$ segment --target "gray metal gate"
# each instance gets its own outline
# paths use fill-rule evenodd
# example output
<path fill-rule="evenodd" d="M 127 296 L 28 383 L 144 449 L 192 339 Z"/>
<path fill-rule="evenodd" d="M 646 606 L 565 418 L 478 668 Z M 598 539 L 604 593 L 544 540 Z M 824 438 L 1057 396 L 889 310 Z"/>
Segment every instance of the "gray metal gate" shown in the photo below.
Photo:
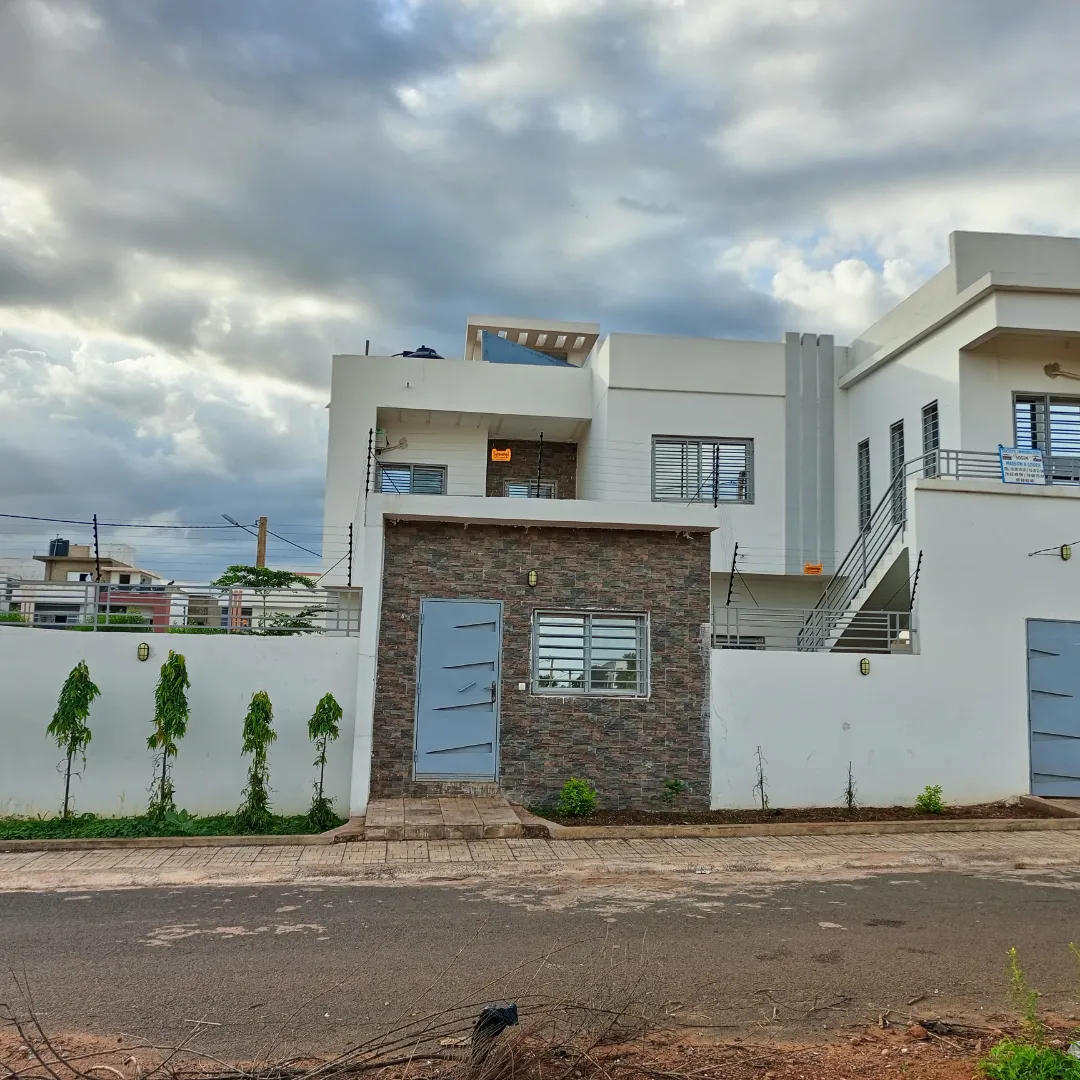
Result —
<path fill-rule="evenodd" d="M 497 770 L 502 606 L 499 602 L 442 600 L 423 600 L 421 614 L 416 713 L 414 772 L 417 779 L 451 778 L 493 781 Z"/>
<path fill-rule="evenodd" d="M 1033 794 L 1052 797 L 1080 797 L 1080 622 L 1028 620 L 1028 672 L 1031 761 L 1031 789 Z"/>

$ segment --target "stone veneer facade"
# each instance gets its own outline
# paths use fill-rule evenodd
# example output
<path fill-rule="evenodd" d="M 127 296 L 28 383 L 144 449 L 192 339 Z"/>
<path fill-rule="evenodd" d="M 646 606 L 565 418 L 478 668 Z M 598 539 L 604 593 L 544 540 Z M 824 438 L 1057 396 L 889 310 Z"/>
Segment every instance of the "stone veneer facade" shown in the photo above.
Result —
<path fill-rule="evenodd" d="M 561 499 L 576 499 L 576 485 L 577 444 L 544 441 L 542 459 L 539 441 L 511 440 L 489 440 L 486 482 L 486 496 L 491 497 L 503 497 L 505 481 L 536 482 L 539 467 L 541 482 L 556 482 L 555 497 Z M 507 462 L 491 461 L 492 449 L 511 449 L 511 460 Z"/>
<path fill-rule="evenodd" d="M 689 785 L 679 802 L 688 807 L 709 807 L 708 645 L 702 631 L 710 616 L 710 546 L 708 533 L 477 525 L 386 521 L 381 622 L 373 727 L 372 798 L 436 794 L 455 790 L 454 785 L 412 780 L 419 619 L 421 599 L 474 599 L 503 601 L 499 788 L 511 801 L 532 805 L 551 801 L 569 776 L 587 778 L 596 785 L 600 807 L 660 808 L 664 779 L 678 779 Z M 530 686 L 531 620 L 535 610 L 648 612 L 649 616 L 650 697 L 542 696 L 517 689 L 520 682 Z M 537 586 L 527 586 L 527 573 L 537 570 Z"/>

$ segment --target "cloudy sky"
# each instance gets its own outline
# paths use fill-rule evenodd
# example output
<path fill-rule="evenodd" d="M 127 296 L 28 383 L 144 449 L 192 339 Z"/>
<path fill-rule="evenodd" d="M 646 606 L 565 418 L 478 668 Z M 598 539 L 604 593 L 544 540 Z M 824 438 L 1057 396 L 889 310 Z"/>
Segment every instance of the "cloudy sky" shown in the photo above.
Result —
<path fill-rule="evenodd" d="M 424 343 L 460 356 L 466 315 L 478 311 L 600 321 L 602 329 L 775 339 L 787 329 L 836 332 L 842 341 L 944 264 L 948 231 L 959 228 L 1080 234 L 1080 90 L 1074 74 L 1080 7 L 1074 0 L 301 0 L 0 0 L 0 512 L 147 521 L 209 521 L 267 513 L 273 522 L 319 522 L 330 354 L 337 351 L 392 352 Z"/>

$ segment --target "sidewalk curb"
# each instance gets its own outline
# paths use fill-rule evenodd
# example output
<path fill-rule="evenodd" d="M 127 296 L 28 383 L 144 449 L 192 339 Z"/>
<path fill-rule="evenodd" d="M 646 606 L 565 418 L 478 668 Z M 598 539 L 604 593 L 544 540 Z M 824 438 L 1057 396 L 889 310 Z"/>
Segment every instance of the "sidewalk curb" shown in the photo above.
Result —
<path fill-rule="evenodd" d="M 557 841 L 589 840 L 708 839 L 751 837 L 774 837 L 1018 832 L 1035 831 L 1080 831 L 1080 816 L 926 821 L 838 822 L 801 823 L 628 826 L 566 826 L 540 818 L 519 806 L 513 806 L 529 837 Z M 182 848 L 229 847 L 319 846 L 364 842 L 361 837 L 339 835 L 349 828 L 350 823 L 324 834 L 280 834 L 266 835 L 0 840 L 0 853 L 118 850 L 156 850 Z"/>
<path fill-rule="evenodd" d="M 702 839 L 775 836 L 876 835 L 948 833 L 990 833 L 1032 831 L 1080 831 L 1080 817 L 1013 818 L 924 821 L 835 822 L 762 824 L 758 823 L 739 824 L 608 826 L 566 826 L 537 817 L 521 807 L 513 806 L 529 835 L 537 835 L 531 830 L 544 830 L 544 838 L 552 840 L 647 839 Z"/>
<path fill-rule="evenodd" d="M 116 849 L 139 850 L 154 850 L 178 848 L 271 846 L 322 846 L 334 843 L 332 833 L 319 834 L 292 834 L 213 836 L 141 837 L 0 840 L 0 853 L 109 850 Z"/>

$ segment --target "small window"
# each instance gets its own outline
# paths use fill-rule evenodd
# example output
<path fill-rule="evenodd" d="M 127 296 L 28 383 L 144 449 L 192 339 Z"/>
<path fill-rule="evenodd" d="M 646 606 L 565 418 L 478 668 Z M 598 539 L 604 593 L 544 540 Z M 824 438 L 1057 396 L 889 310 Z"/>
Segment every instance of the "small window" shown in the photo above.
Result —
<path fill-rule="evenodd" d="M 753 439 L 701 438 L 653 436 L 652 501 L 689 502 L 724 502 L 753 503 Z"/>
<path fill-rule="evenodd" d="M 381 463 L 377 466 L 376 479 L 376 491 L 384 493 L 442 495 L 446 493 L 447 470 L 445 466 Z"/>
<path fill-rule="evenodd" d="M 554 499 L 556 495 L 556 486 L 554 482 L 534 480 L 530 481 L 504 481 L 504 496 L 512 498 L 535 498 Z"/>
<path fill-rule="evenodd" d="M 622 696 L 646 696 L 648 692 L 648 633 L 647 616 L 640 614 L 561 613 L 539 612 L 534 615 L 533 640 L 533 692 L 562 695 L 583 694 Z"/>
<path fill-rule="evenodd" d="M 866 528 L 870 521 L 872 511 L 871 498 L 870 453 L 870 444 L 868 439 L 859 443 L 857 449 L 857 483 L 859 528 L 861 532 Z"/>
<path fill-rule="evenodd" d="M 118 576 L 118 583 L 126 585 L 131 584 L 131 573 L 120 573 Z"/>
<path fill-rule="evenodd" d="M 922 408 L 922 435 L 924 462 L 923 475 L 928 478 L 937 476 L 939 471 L 936 452 L 940 447 L 940 436 L 938 402 L 935 400 Z"/>
<path fill-rule="evenodd" d="M 761 636 L 754 636 L 742 634 L 732 635 L 718 634 L 713 636 L 713 647 L 717 649 L 730 649 L 760 651 L 765 651 L 765 638 Z"/>
<path fill-rule="evenodd" d="M 893 486 L 892 500 L 893 506 L 893 524 L 903 524 L 906 518 L 906 479 L 903 473 L 905 461 L 905 442 L 904 423 L 902 419 L 890 426 L 890 462 L 891 482 Z"/>

